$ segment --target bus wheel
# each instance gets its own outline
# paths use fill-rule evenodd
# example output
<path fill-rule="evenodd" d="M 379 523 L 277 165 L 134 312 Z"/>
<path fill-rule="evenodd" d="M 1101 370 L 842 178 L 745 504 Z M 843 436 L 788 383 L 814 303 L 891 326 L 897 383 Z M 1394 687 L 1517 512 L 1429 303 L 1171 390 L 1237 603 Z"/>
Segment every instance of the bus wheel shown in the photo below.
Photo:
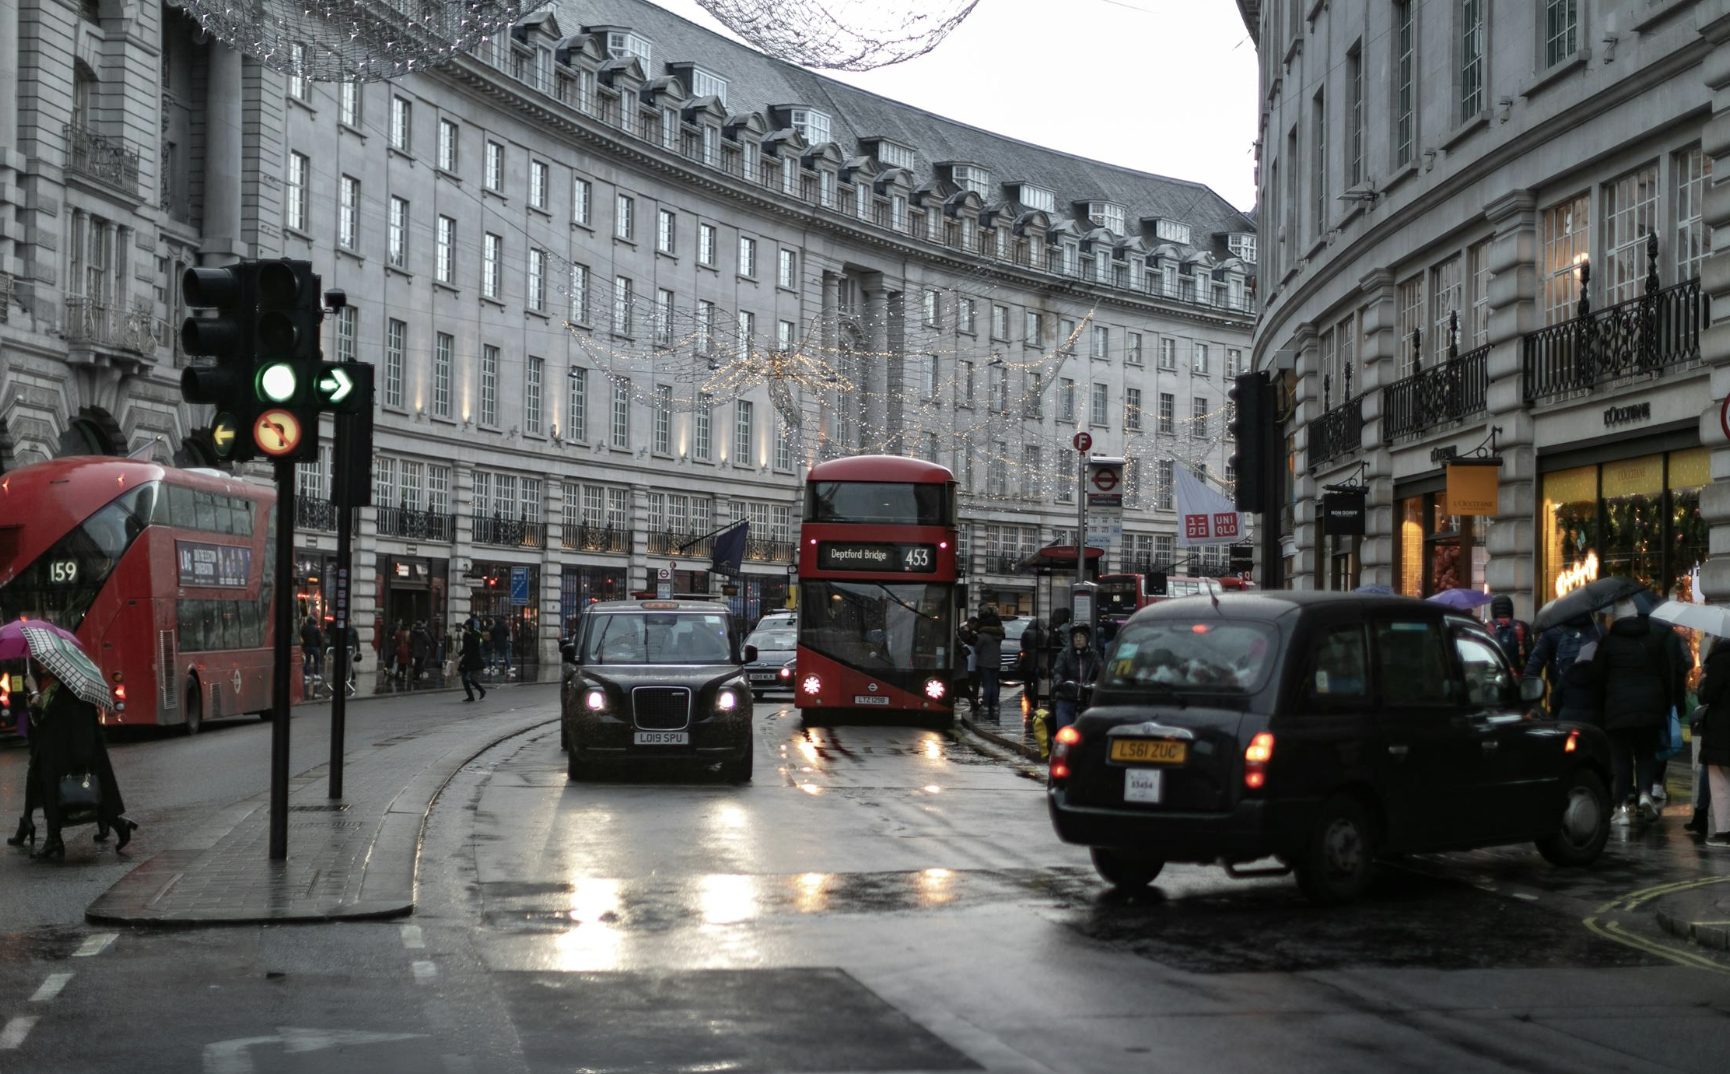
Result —
<path fill-rule="evenodd" d="M 188 675 L 184 697 L 185 725 L 187 735 L 196 735 L 202 728 L 202 695 L 198 678 L 195 673 Z"/>

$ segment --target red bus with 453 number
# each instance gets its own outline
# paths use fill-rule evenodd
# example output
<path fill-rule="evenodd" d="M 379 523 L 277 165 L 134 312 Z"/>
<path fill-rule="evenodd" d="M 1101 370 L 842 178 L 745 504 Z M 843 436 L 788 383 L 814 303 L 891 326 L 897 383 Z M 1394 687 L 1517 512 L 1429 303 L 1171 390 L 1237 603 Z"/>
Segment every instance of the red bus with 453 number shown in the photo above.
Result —
<path fill-rule="evenodd" d="M 0 476 L 0 621 L 41 618 L 73 632 L 110 681 L 115 702 L 107 722 L 149 725 L 183 724 L 194 733 L 206 719 L 267 712 L 271 707 L 272 581 L 275 490 L 214 471 L 186 471 L 142 461 L 100 456 L 64 458 L 24 467 Z"/>
<path fill-rule="evenodd" d="M 862 456 L 822 462 L 811 469 L 807 477 L 799 553 L 799 586 L 795 698 L 800 709 L 898 711 L 948 717 L 954 711 L 951 690 L 955 662 L 957 586 L 956 481 L 948 468 L 898 456 Z"/>

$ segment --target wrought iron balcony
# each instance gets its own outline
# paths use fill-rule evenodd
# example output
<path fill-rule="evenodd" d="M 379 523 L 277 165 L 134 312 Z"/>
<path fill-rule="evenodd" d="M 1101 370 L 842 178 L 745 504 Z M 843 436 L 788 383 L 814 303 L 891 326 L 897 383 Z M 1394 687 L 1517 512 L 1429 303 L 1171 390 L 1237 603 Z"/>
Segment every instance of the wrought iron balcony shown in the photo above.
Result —
<path fill-rule="evenodd" d="M 70 171 L 109 185 L 135 198 L 138 194 L 140 154 L 122 139 L 109 138 L 82 126 L 66 124 L 63 129 L 66 142 L 67 166 Z"/>
<path fill-rule="evenodd" d="M 380 507 L 377 511 L 377 535 L 421 541 L 448 543 L 455 540 L 455 516 L 447 513 L 439 513 L 404 506 L 392 507 Z"/>
<path fill-rule="evenodd" d="M 752 538 L 748 538 L 746 544 L 745 559 L 758 562 L 792 562 L 796 544 L 791 541 L 780 541 Z"/>
<path fill-rule="evenodd" d="M 114 304 L 81 297 L 71 297 L 66 300 L 66 317 L 62 335 L 70 343 L 117 348 L 153 358 L 159 348 L 171 345 L 167 323 L 154 315 L 145 304 L 136 304 L 129 308 Z"/>
<path fill-rule="evenodd" d="M 1384 440 L 1389 443 L 1415 436 L 1449 423 L 1461 421 L 1483 411 L 1486 406 L 1488 345 L 1431 366 L 1388 386 L 1383 394 Z"/>
<path fill-rule="evenodd" d="M 294 500 L 295 523 L 296 529 L 315 530 L 334 533 L 337 529 L 338 512 L 335 504 L 327 499 L 317 498 L 303 494 L 297 494 Z"/>
<path fill-rule="evenodd" d="M 648 554 L 676 557 L 688 556 L 694 559 L 707 559 L 712 555 L 713 537 L 663 532 L 653 532 L 648 537 Z"/>
<path fill-rule="evenodd" d="M 1360 395 L 1327 411 L 1309 426 L 1308 460 L 1312 468 L 1332 461 L 1360 448 L 1363 428 L 1362 399 Z"/>
<path fill-rule="evenodd" d="M 1696 278 L 1593 312 L 1582 303 L 1582 312 L 1571 320 L 1527 334 L 1523 340 L 1523 388 L 1526 401 L 1581 391 L 1629 377 L 1655 374 L 1664 368 L 1700 359 L 1700 331 L 1710 323 L 1710 299 Z"/>
<path fill-rule="evenodd" d="M 577 524 L 565 524 L 561 532 L 561 547 L 566 550 L 609 553 L 629 553 L 631 544 L 631 534 L 627 528 L 601 525 Z"/>
<path fill-rule="evenodd" d="M 7 273 L 0 272 L 0 324 L 8 324 L 10 317 L 10 309 L 14 299 L 15 291 L 15 278 Z"/>
<path fill-rule="evenodd" d="M 497 515 L 490 516 L 474 515 L 473 520 L 473 543 L 509 547 L 540 548 L 545 546 L 545 523 L 538 521 L 503 518 Z"/>

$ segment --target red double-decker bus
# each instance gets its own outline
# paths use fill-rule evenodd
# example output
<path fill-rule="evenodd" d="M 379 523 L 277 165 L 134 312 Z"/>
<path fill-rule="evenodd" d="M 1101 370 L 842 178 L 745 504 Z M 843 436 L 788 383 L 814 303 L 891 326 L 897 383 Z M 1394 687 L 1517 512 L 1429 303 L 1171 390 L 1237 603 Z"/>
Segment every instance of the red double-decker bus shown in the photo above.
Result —
<path fill-rule="evenodd" d="M 44 619 L 72 631 L 112 684 L 116 703 L 108 721 L 137 725 L 183 725 L 195 733 L 205 719 L 267 712 L 271 709 L 272 565 L 277 552 L 272 524 L 275 490 L 212 471 L 190 471 L 116 457 L 75 457 L 34 464 L 0 476 L 0 622 L 23 617 Z"/>
<path fill-rule="evenodd" d="M 956 641 L 956 486 L 953 474 L 941 465 L 895 456 L 864 456 L 821 462 L 807 474 L 799 554 L 799 587 L 795 700 L 800 709 L 896 711 L 948 716 L 954 711 L 951 690 Z"/>

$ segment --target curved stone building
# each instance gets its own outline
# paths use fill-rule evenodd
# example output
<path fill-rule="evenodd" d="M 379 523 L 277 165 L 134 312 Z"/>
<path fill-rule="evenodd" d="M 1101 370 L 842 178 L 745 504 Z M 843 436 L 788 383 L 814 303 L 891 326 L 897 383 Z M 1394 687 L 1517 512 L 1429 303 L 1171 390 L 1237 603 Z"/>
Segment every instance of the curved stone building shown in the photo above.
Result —
<path fill-rule="evenodd" d="M 70 451 L 139 452 L 196 463 L 207 415 L 178 402 L 178 274 L 186 267 L 252 256 L 308 258 L 350 304 L 326 323 L 325 354 L 378 366 L 375 507 L 364 512 L 356 545 L 358 621 L 506 615 L 547 655 L 563 618 L 584 601 L 641 591 L 666 567 L 681 591 L 707 591 L 707 533 L 739 517 L 752 522 L 741 603 L 753 617 L 786 597 L 802 468 L 817 458 L 868 450 L 917 454 L 954 467 L 964 486 L 974 597 L 1027 605 L 1033 589 L 1018 560 L 1074 527 L 1074 432 L 1089 429 L 1097 451 L 1130 457 L 1132 499 L 1115 568 L 1224 569 L 1224 549 L 1188 563 L 1175 550 L 1170 473 L 1184 464 L 1228 483 L 1225 383 L 1248 352 L 1256 261 L 1253 222 L 1204 186 L 1092 162 L 975 129 L 770 60 L 638 0 L 573 1 L 544 9 L 458 62 L 392 82 L 334 86 L 284 78 L 207 39 L 172 5 L 27 0 L 0 13 L 0 467 Z M 334 548 L 328 455 L 303 469 L 298 559 L 304 610 L 319 610 Z"/>

